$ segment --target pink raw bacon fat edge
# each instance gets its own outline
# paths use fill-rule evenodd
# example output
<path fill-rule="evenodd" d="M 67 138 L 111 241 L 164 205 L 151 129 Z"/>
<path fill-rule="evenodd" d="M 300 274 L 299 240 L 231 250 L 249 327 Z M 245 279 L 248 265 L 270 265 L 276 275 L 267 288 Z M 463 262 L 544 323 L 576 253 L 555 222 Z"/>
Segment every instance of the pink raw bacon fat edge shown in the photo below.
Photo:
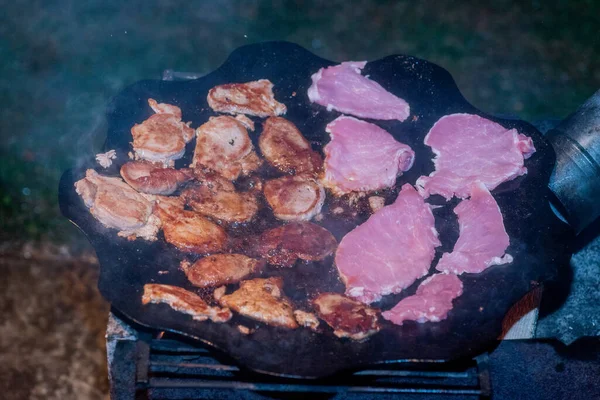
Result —
<path fill-rule="evenodd" d="M 452 252 L 443 254 L 436 268 L 440 271 L 458 274 L 467 273 L 479 273 L 493 265 L 499 265 L 512 262 L 513 258 L 505 252 L 509 245 L 509 237 L 505 230 L 502 214 L 494 198 L 481 182 L 476 182 L 471 189 L 471 199 L 463 200 L 454 210 L 459 222 L 459 237 Z"/>
<path fill-rule="evenodd" d="M 420 323 L 430 321 L 437 322 L 447 318 L 448 313 L 453 307 L 452 303 L 454 299 L 460 296 L 463 291 L 463 286 L 461 281 L 456 275 L 450 274 L 435 274 L 424 280 L 419 286 L 415 295 L 404 298 L 395 306 L 391 309 L 382 313 L 382 317 L 398 325 L 402 325 L 404 321 L 415 321 Z"/>
<path fill-rule="evenodd" d="M 346 287 L 346 294 L 364 303 L 378 301 L 382 296 L 393 293 L 397 293 L 409 286 L 421 277 L 427 274 L 435 254 L 435 247 L 441 246 L 435 226 L 431 208 L 410 184 L 404 184 L 395 202 L 377 211 L 365 222 L 347 234 L 341 241 L 336 252 L 335 264 Z"/>
<path fill-rule="evenodd" d="M 330 111 L 334 109 L 343 113 L 363 118 L 386 120 L 395 120 L 404 121 L 410 114 L 410 108 L 407 102 L 384 89 L 380 84 L 360 74 L 367 62 L 344 62 L 339 65 L 323 68 L 316 73 L 312 75 L 312 84 L 308 90 L 309 100 L 326 107 Z"/>
<path fill-rule="evenodd" d="M 451 114 L 443 117 L 436 122 L 424 139 L 424 143 L 429 146 L 435 154 L 435 171 L 428 176 L 422 176 L 417 181 L 417 189 L 426 198 L 432 194 L 440 194 L 448 200 L 454 196 L 461 198 L 469 197 L 471 185 L 476 181 L 482 181 L 488 189 L 492 190 L 502 183 L 528 173 L 523 162 L 535 152 L 531 138 L 519 133 L 514 129 L 507 129 L 496 123 L 476 115 L 466 114 Z"/>
<path fill-rule="evenodd" d="M 325 159 L 323 184 L 339 195 L 355 191 L 371 191 L 393 186 L 398 175 L 412 167 L 415 155 L 413 150 L 407 145 L 395 140 L 393 136 L 379 126 L 347 116 L 341 116 L 327 125 L 326 130 L 330 135 L 331 141 L 324 147 Z"/>

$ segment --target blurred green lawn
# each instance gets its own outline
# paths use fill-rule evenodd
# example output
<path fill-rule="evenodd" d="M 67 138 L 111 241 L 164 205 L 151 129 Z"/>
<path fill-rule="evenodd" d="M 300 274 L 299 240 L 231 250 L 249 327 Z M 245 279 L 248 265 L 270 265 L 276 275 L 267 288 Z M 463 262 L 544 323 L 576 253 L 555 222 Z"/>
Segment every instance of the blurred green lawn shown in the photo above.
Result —
<path fill-rule="evenodd" d="M 141 79 L 158 78 L 164 69 L 204 72 L 214 69 L 239 45 L 267 40 L 285 40 L 297 42 L 323 57 L 335 60 L 371 60 L 395 53 L 411 54 L 437 63 L 451 71 L 464 95 L 475 105 L 486 112 L 519 116 L 528 120 L 565 117 L 600 87 L 600 1 L 582 1 L 483 2 L 477 1 L 307 1 L 161 1 L 153 6 L 147 1 L 15 1 L 3 2 L 0 26 L 0 239 L 15 238 L 47 239 L 59 242 L 82 237 L 59 214 L 56 196 L 59 175 L 81 156 L 91 156 L 100 150 L 105 132 L 103 113 L 107 101 L 124 87 Z"/>

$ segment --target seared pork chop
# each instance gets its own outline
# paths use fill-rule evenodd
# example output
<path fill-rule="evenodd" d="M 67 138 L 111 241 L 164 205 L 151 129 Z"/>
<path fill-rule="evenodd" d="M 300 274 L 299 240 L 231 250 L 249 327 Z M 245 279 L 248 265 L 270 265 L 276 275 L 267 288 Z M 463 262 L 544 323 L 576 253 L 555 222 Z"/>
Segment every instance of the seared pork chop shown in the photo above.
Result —
<path fill-rule="evenodd" d="M 196 294 L 179 287 L 161 284 L 146 284 L 144 287 L 144 293 L 142 299 L 143 304 L 155 303 L 156 304 L 165 303 L 175 310 L 192 316 L 194 320 L 201 321 L 205 321 L 209 319 L 215 322 L 227 322 L 232 316 L 230 309 L 210 306 Z"/>
<path fill-rule="evenodd" d="M 283 292 L 283 281 L 281 277 L 273 277 L 265 279 L 259 278 L 241 282 L 239 289 L 230 295 L 224 295 L 220 297 L 219 302 L 222 306 L 230 308 L 244 316 L 263 322 L 270 325 L 293 329 L 297 328 L 298 325 L 294 317 L 293 308 L 292 304 Z"/>
<path fill-rule="evenodd" d="M 462 294 L 463 285 L 459 278 L 453 274 L 435 274 L 423 281 L 419 286 L 415 295 L 404 298 L 395 306 L 391 310 L 383 312 L 381 316 L 397 325 L 402 325 L 404 321 L 416 321 L 421 323 L 429 321 L 437 322 L 447 318 L 448 313 L 452 308 L 452 301 Z"/>
<path fill-rule="evenodd" d="M 196 212 L 184 210 L 184 203 L 182 199 L 178 198 L 157 196 L 157 200 L 156 213 L 160 218 L 165 239 L 167 242 L 172 244 L 182 251 L 186 251 L 203 254 L 221 251 L 227 243 L 227 234 L 223 228 Z"/>
<path fill-rule="evenodd" d="M 186 261 L 181 262 L 181 267 L 192 284 L 199 287 L 207 287 L 224 285 L 238 282 L 245 278 L 249 275 L 256 272 L 264 267 L 265 261 L 255 259 L 239 254 L 214 254 L 209 256 L 202 258 L 193 263 Z"/>
<path fill-rule="evenodd" d="M 377 314 L 378 310 L 375 309 L 337 293 L 323 293 L 316 298 L 313 302 L 319 316 L 330 326 L 334 329 L 334 334 L 341 338 L 347 337 L 354 340 L 362 340 L 372 335 L 380 330 Z"/>
<path fill-rule="evenodd" d="M 283 172 L 290 174 L 311 174 L 316 175 L 321 171 L 323 164 L 323 160 L 320 154 L 313 150 L 310 144 L 293 123 L 281 117 L 271 117 L 266 120 L 263 126 L 263 130 L 259 139 L 259 146 L 263 155 L 269 163 Z"/>
<path fill-rule="evenodd" d="M 181 195 L 182 197 L 191 208 L 200 213 L 211 217 L 229 222 L 246 222 L 252 219 L 258 210 L 258 206 L 255 194 L 248 192 L 238 192 L 230 181 L 213 173 L 204 173 L 196 171 L 196 177 L 201 182 L 197 185 L 186 188 Z"/>
<path fill-rule="evenodd" d="M 300 310 L 294 310 L 294 316 L 299 325 L 303 327 L 306 327 L 314 331 L 319 327 L 320 323 L 316 315 L 312 313 L 307 312 Z"/>
<path fill-rule="evenodd" d="M 149 105 L 156 114 L 170 114 L 180 119 L 182 118 L 182 112 L 180 108 L 176 106 L 170 104 L 164 103 L 159 103 L 151 97 L 148 101 Z"/>
<path fill-rule="evenodd" d="M 88 169 L 85 177 L 75 183 L 76 192 L 80 195 L 93 216 L 106 227 L 119 229 L 118 235 L 132 239 L 139 237 L 149 240 L 155 240 L 161 222 L 153 214 L 153 203 L 137 192 L 119 178 L 102 176 L 92 169 Z"/>
<path fill-rule="evenodd" d="M 122 166 L 120 171 L 121 175 L 126 182 L 137 191 L 148 194 L 169 195 L 176 191 L 179 185 L 192 179 L 194 173 L 189 169 L 185 169 L 177 170 L 173 168 L 164 168 L 161 164 L 157 164 L 146 161 L 131 161 L 126 163 Z"/>
<path fill-rule="evenodd" d="M 210 117 L 208 122 L 199 127 L 196 132 L 197 138 L 196 147 L 191 168 L 208 168 L 231 180 L 237 179 L 240 174 L 246 175 L 260 166 L 260 161 L 256 155 L 251 141 L 245 126 L 233 117 L 226 116 Z"/>
<path fill-rule="evenodd" d="M 321 260 L 333 253 L 337 245 L 337 241 L 329 231 L 318 225 L 308 222 L 291 222 L 285 225 L 265 231 L 259 238 L 258 250 L 261 255 L 266 258 L 269 264 L 280 266 L 289 267 L 293 266 L 298 259 L 310 261 L 316 261 Z"/>
<path fill-rule="evenodd" d="M 174 160 L 181 158 L 185 151 L 185 144 L 192 140 L 194 134 L 194 130 L 181 121 L 181 110 L 177 107 L 165 104 L 158 104 L 150 98 L 149 100 L 150 105 L 155 107 L 160 113 L 155 114 L 140 124 L 137 124 L 130 130 L 133 137 L 133 149 L 137 158 L 155 162 L 160 162 L 166 165 L 172 164 Z M 167 113 L 169 107 L 174 108 L 169 111 L 176 113 Z"/>
<path fill-rule="evenodd" d="M 312 75 L 312 84 L 308 91 L 309 100 L 326 107 L 328 111 L 335 110 L 358 117 L 371 119 L 404 121 L 410 115 L 410 108 L 407 102 L 384 89 L 381 85 L 361 74 L 361 70 L 365 67 L 366 62 L 344 62 L 339 65 L 323 68 L 316 73 Z"/>
<path fill-rule="evenodd" d="M 223 84 L 210 89 L 207 98 L 208 104 L 214 111 L 219 112 L 233 114 L 244 114 L 262 117 L 275 116 L 285 114 L 287 110 L 285 105 L 276 101 L 272 92 L 273 84 L 268 80 L 262 79 L 260 80 L 243 83 Z"/>
<path fill-rule="evenodd" d="M 310 220 L 320 212 L 325 200 L 325 191 L 321 185 L 314 179 L 308 177 L 298 176 L 286 176 L 268 181 L 264 185 L 264 194 L 267 201 L 271 207 L 275 216 L 282 220 Z"/>

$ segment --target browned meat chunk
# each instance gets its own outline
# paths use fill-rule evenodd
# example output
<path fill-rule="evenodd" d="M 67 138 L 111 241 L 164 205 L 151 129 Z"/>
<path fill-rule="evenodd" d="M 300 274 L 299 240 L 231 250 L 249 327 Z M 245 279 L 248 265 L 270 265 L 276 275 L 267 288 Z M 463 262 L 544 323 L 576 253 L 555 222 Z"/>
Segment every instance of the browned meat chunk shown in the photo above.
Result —
<path fill-rule="evenodd" d="M 310 220 L 321 211 L 325 198 L 325 189 L 315 180 L 310 178 L 294 176 L 284 176 L 284 177 L 268 181 L 264 186 L 264 194 L 267 201 L 273 210 L 274 215 L 278 218 L 284 220 Z"/>
<path fill-rule="evenodd" d="M 261 269 L 265 265 L 264 261 L 255 259 L 239 254 L 214 254 L 198 260 L 192 264 L 186 260 L 181 263 L 181 267 L 192 284 L 199 287 L 207 287 L 224 285 L 238 282 Z"/>
<path fill-rule="evenodd" d="M 155 114 L 140 124 L 136 124 L 131 130 L 133 138 L 133 149 L 137 158 L 169 165 L 175 160 L 181 158 L 185 151 L 185 144 L 193 139 L 194 130 L 181 121 L 181 110 L 177 107 L 166 104 L 158 104 L 153 100 L 149 98 L 149 103 L 154 110 L 161 111 Z"/>
<path fill-rule="evenodd" d="M 260 161 L 256 155 L 251 141 L 247 131 L 243 124 L 234 118 L 227 116 L 221 116 L 212 118 L 196 130 L 197 139 L 194 157 L 191 166 L 195 168 L 208 168 L 231 180 L 237 179 L 240 174 L 246 175 L 260 166 Z"/>
<path fill-rule="evenodd" d="M 202 254 L 207 253 L 217 252 L 223 249 L 227 242 L 227 235 L 224 229 L 218 225 L 195 212 L 189 211 L 183 209 L 183 202 L 180 198 L 157 197 L 157 203 L 156 212 L 161 219 L 165 240 L 174 245 L 180 250 L 198 253 Z"/>
<path fill-rule="evenodd" d="M 265 232 L 261 235 L 258 250 L 261 255 L 266 258 L 269 264 L 288 267 L 293 266 L 297 259 L 312 261 L 316 261 L 321 260 L 333 253 L 337 245 L 336 240 L 330 232 L 321 226 L 308 222 L 292 222 L 280 227 L 274 228 Z"/>
<path fill-rule="evenodd" d="M 270 325 L 293 329 L 298 327 L 293 312 L 293 308 L 289 300 L 282 291 L 283 285 L 283 281 L 281 277 L 272 277 L 265 279 L 259 278 L 242 282 L 239 289 L 232 294 L 222 296 L 219 301 L 222 306 L 230 308 L 244 316 L 263 322 Z"/>
<path fill-rule="evenodd" d="M 312 313 L 307 312 L 300 310 L 295 310 L 294 315 L 296 320 L 300 326 L 309 328 L 312 330 L 316 330 L 320 323 L 317 317 Z"/>
<path fill-rule="evenodd" d="M 177 170 L 172 168 L 165 168 L 160 164 L 156 164 L 146 161 L 132 161 L 124 164 L 121 168 L 120 173 L 124 180 L 132 187 L 136 190 L 143 193 L 163 195 L 169 195 L 176 191 L 179 185 L 192 179 L 193 177 L 192 171 L 188 169 Z"/>
<path fill-rule="evenodd" d="M 269 163 L 285 173 L 294 174 L 317 174 L 322 170 L 323 162 L 321 155 L 312 149 L 310 144 L 304 137 L 294 124 L 284 118 L 276 117 L 271 117 L 266 120 L 263 126 L 263 130 L 259 139 L 259 146 L 263 155 Z"/>
<path fill-rule="evenodd" d="M 150 98 L 148 101 L 149 105 L 156 114 L 171 114 L 180 119 L 182 118 L 182 112 L 180 108 L 176 106 L 170 104 L 164 103 L 159 103 L 155 100 Z"/>
<path fill-rule="evenodd" d="M 372 335 L 380 330 L 376 309 L 369 307 L 364 304 L 336 293 L 325 293 L 318 296 L 313 302 L 316 308 L 318 315 L 329 325 L 334 329 L 334 334 L 341 338 L 347 337 L 354 340 L 362 340 Z"/>
<path fill-rule="evenodd" d="M 102 176 L 90 168 L 86 173 L 86 177 L 75 183 L 76 192 L 80 195 L 93 216 L 106 227 L 119 229 L 118 235 L 132 239 L 139 237 L 154 241 L 160 225 L 159 219 L 153 215 L 153 203 L 137 192 L 119 178 Z"/>
<path fill-rule="evenodd" d="M 268 80 L 263 79 L 245 83 L 226 84 L 217 86 L 211 89 L 208 94 L 207 99 L 209 105 L 214 111 L 232 114 L 244 114 L 262 117 L 275 116 L 285 114 L 287 110 L 285 105 L 276 101 L 272 92 L 273 84 Z"/>
<path fill-rule="evenodd" d="M 196 175 L 201 184 L 185 189 L 182 193 L 182 197 L 191 208 L 200 213 L 211 217 L 229 222 L 245 222 L 251 220 L 258 210 L 256 196 L 252 193 L 247 193 L 237 192 L 233 184 L 228 180 L 213 173 L 206 174 L 197 172 Z"/>
<path fill-rule="evenodd" d="M 201 321 L 205 321 L 209 319 L 215 322 L 225 322 L 231 319 L 232 315 L 230 310 L 226 308 L 214 307 L 210 306 L 197 295 L 182 288 L 174 286 L 159 284 L 146 284 L 144 287 L 144 293 L 142 299 L 143 304 L 155 303 L 156 304 L 163 303 L 167 304 L 175 310 L 192 316 L 194 320 Z"/>

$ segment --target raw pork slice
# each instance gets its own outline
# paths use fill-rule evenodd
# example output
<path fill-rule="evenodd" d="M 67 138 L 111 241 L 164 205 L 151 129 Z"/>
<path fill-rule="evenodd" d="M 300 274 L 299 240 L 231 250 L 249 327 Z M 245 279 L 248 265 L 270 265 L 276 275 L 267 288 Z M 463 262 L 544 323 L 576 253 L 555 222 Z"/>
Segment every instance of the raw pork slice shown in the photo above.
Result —
<path fill-rule="evenodd" d="M 470 195 L 469 190 L 472 183 L 478 180 L 484 183 L 488 189 L 492 190 L 502 183 L 528 173 L 523 161 L 536 152 L 531 138 L 519 133 L 514 129 L 507 129 L 496 123 L 476 115 L 466 114 L 451 114 L 443 117 L 435 123 L 425 138 L 424 143 L 431 147 L 436 156 L 433 161 L 436 170 L 428 176 L 422 176 L 417 181 L 417 189 L 426 198 L 431 194 L 438 194 L 448 199 L 453 197 L 466 198 Z"/>
<path fill-rule="evenodd" d="M 445 253 L 440 260 L 436 269 L 443 272 L 451 272 L 457 274 L 466 273 L 478 273 L 493 265 L 499 265 L 512 262 L 513 257 L 504 253 L 509 244 L 509 238 L 503 223 L 503 218 L 497 203 L 483 183 L 478 182 L 472 185 L 470 200 L 463 200 L 454 210 L 458 218 L 460 234 L 452 253 Z"/>
<path fill-rule="evenodd" d="M 347 116 L 342 116 L 327 125 L 326 130 L 330 135 L 331 140 L 324 148 L 325 158 L 325 172 L 323 181 L 324 185 L 332 190 L 337 196 L 354 191 L 371 191 L 393 186 L 398 175 L 412 167 L 415 154 L 409 146 L 395 140 L 391 134 L 376 125 Z"/>
<path fill-rule="evenodd" d="M 435 248 L 441 244 L 434 223 L 434 218 L 429 206 L 411 185 L 405 184 L 394 203 L 381 209 L 372 215 L 367 221 L 350 232 L 342 240 L 336 253 L 335 264 L 346 286 L 346 294 L 365 303 L 370 303 L 378 300 L 384 295 L 399 292 L 427 273 L 435 254 Z"/>
<path fill-rule="evenodd" d="M 410 108 L 407 102 L 385 90 L 381 85 L 360 74 L 367 62 L 345 62 L 338 65 L 321 69 L 316 73 L 312 75 L 312 84 L 308 91 L 309 100 L 324 106 L 329 110 L 334 109 L 343 113 L 349 114 L 364 118 L 384 120 L 396 120 L 403 121 L 410 115 Z"/>
<path fill-rule="evenodd" d="M 459 278 L 453 274 L 436 274 L 423 281 L 418 288 L 416 294 L 403 299 L 395 306 L 391 310 L 383 312 L 381 316 L 397 325 L 402 325 L 404 321 L 411 320 L 409 321 L 426 322 L 428 321 L 437 322 L 447 318 L 448 313 L 452 308 L 452 301 L 463 293 L 463 285 Z"/>

